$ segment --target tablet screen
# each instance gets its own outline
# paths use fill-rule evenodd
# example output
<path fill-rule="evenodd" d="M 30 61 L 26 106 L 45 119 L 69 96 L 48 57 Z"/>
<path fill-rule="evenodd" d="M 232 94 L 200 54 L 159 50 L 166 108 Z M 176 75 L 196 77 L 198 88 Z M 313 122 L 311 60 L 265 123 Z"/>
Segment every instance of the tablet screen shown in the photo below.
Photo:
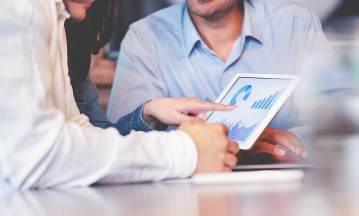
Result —
<path fill-rule="evenodd" d="M 263 130 L 279 110 L 284 101 L 282 97 L 283 93 L 287 93 L 286 99 L 289 95 L 286 89 L 291 86 L 293 79 L 275 78 L 242 77 L 241 77 L 239 77 L 224 95 L 218 103 L 229 105 L 236 105 L 238 108 L 232 111 L 226 112 L 215 111 L 211 113 L 207 120 L 208 123 L 221 123 L 227 125 L 230 130 L 228 135 L 230 139 L 237 141 L 239 145 L 245 145 L 268 115 L 272 113 L 273 116 L 268 120 L 266 125 L 261 129 Z M 279 102 L 281 103 L 279 107 L 275 105 Z M 271 112 L 272 109 L 276 109 L 275 111 Z M 257 134 L 256 138 L 261 134 Z"/>

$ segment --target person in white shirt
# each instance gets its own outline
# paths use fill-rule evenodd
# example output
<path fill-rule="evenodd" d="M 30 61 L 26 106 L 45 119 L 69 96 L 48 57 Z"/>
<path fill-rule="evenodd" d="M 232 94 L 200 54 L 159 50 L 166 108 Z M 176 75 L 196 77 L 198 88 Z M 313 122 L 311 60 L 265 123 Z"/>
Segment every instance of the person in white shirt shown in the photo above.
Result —
<path fill-rule="evenodd" d="M 107 184 L 133 182 L 156 181 L 172 178 L 186 178 L 195 173 L 229 171 L 237 162 L 235 155 L 239 150 L 237 144 L 227 138 L 228 129 L 222 124 L 204 124 L 200 122 L 185 122 L 176 131 L 166 132 L 131 132 L 128 136 L 122 137 L 115 128 L 104 129 L 91 126 L 86 116 L 80 114 L 74 100 L 67 70 L 66 41 L 64 30 L 64 22 L 68 17 L 78 21 L 85 16 L 87 5 L 94 0 L 20 0 L 14 1 L 0 0 L 0 129 L 0 174 L 1 182 L 15 189 L 22 189 L 85 186 L 96 184 Z"/>

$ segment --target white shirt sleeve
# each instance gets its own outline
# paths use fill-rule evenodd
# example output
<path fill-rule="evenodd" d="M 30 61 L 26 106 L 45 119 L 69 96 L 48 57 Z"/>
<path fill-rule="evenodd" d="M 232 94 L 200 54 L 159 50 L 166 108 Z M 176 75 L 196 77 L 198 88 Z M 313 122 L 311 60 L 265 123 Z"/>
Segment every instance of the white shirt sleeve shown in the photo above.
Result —
<path fill-rule="evenodd" d="M 61 50 L 58 42 L 62 23 L 58 22 L 57 10 L 55 0 L 20 0 L 14 1 L 0 0 L 0 89 L 0 172 L 3 180 L 18 189 L 81 186 L 86 186 L 96 183 L 102 184 L 149 181 L 157 181 L 169 178 L 182 178 L 190 176 L 194 172 L 197 162 L 197 151 L 192 139 L 185 133 L 180 131 L 166 132 L 133 132 L 124 138 L 114 129 L 101 130 L 90 125 L 86 117 L 78 113 L 71 104 L 73 100 L 71 88 L 61 63 Z"/>

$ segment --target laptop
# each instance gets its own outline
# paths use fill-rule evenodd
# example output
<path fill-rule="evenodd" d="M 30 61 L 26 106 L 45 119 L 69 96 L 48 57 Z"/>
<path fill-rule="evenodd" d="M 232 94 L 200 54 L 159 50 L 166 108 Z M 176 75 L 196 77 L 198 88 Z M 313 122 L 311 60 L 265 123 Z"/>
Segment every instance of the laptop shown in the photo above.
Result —
<path fill-rule="evenodd" d="M 237 165 L 232 168 L 232 171 L 240 171 L 259 170 L 268 170 L 287 169 L 301 169 L 305 170 L 312 169 L 317 167 L 316 163 L 312 160 L 308 160 L 307 159 L 297 162 L 281 162 L 265 163 L 249 164 L 245 164 Z"/>

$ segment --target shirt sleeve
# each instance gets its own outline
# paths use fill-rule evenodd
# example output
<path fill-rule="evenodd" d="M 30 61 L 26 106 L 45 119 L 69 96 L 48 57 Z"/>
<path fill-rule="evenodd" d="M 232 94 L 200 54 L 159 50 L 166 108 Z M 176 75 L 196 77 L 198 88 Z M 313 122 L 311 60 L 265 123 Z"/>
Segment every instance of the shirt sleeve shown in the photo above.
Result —
<path fill-rule="evenodd" d="M 169 97 L 166 84 L 163 79 L 161 72 L 158 68 L 158 56 L 156 53 L 156 44 L 150 42 L 152 37 L 156 37 L 150 32 L 144 32 L 130 25 L 130 28 L 126 34 L 122 42 L 117 65 L 116 72 L 109 101 L 108 114 L 109 119 L 111 122 L 115 122 L 121 117 L 129 113 L 145 102 L 156 98 Z M 121 106 L 121 110 L 117 108 Z"/>
<path fill-rule="evenodd" d="M 107 116 L 105 114 L 102 110 L 102 108 L 99 102 L 99 94 L 96 85 L 92 81 L 89 74 L 86 79 L 81 83 L 77 85 L 72 83 L 73 92 L 77 106 L 80 112 L 88 117 L 91 124 L 96 127 L 105 128 L 109 127 L 112 124 L 108 120 Z M 74 70 L 73 73 L 77 73 Z"/>
<path fill-rule="evenodd" d="M 67 110 L 66 105 L 71 98 L 73 94 L 64 95 L 64 86 L 57 83 L 70 83 L 65 78 L 58 60 L 59 53 L 57 39 L 57 25 L 56 8 L 53 1 L 43 0 L 29 0 L 9 1 L 1 0 L 0 15 L 0 86 L 0 169 L 2 180 L 17 189 L 86 186 L 96 183 L 105 184 L 131 182 L 158 181 L 169 178 L 184 178 L 189 176 L 193 173 L 197 163 L 197 151 L 192 139 L 183 131 L 145 133 L 141 132 L 133 132 L 125 137 L 120 136 L 117 130 L 112 128 L 104 130 L 92 126 L 84 115 L 75 115 L 68 118 L 66 113 L 77 113 Z"/>
<path fill-rule="evenodd" d="M 144 120 L 142 115 L 143 111 L 144 103 L 130 113 L 122 117 L 115 123 L 111 123 L 103 112 L 100 104 L 99 103 L 99 96 L 98 91 L 96 85 L 92 81 L 90 75 L 89 74 L 87 78 L 81 84 L 77 86 L 73 86 L 74 90 L 74 95 L 76 100 L 77 106 L 79 109 L 80 113 L 86 115 L 93 126 L 98 127 L 105 129 L 109 127 L 113 127 L 117 129 L 122 136 L 128 135 L 132 130 L 145 132 L 154 131 Z"/>

